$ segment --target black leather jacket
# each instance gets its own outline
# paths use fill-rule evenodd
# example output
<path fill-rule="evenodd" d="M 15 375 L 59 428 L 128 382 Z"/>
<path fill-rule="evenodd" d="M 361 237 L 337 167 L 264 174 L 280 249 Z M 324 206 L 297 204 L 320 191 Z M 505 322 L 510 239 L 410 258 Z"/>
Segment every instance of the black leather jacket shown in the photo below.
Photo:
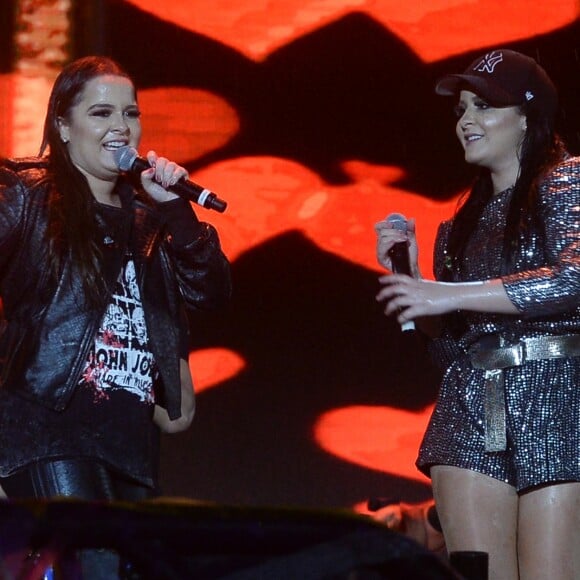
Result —
<path fill-rule="evenodd" d="M 64 265 L 57 281 L 50 277 L 47 265 L 47 199 L 53 185 L 42 160 L 7 161 L 0 171 L 0 290 L 4 313 L 0 338 L 0 385 L 56 410 L 64 409 L 74 392 L 106 307 L 91 304 L 83 293 L 81 279 L 68 262 Z M 127 227 L 132 231 L 130 244 L 135 264 L 152 351 L 160 371 L 161 384 L 156 386 L 157 402 L 166 408 L 172 420 L 180 416 L 179 336 L 184 304 L 188 308 L 210 308 L 222 305 L 230 296 L 230 270 L 214 228 L 198 221 L 189 203 L 180 199 L 155 206 L 140 201 L 135 189 L 121 178 L 117 187 L 123 206 L 129 209 Z M 119 274 L 126 249 L 125 244 L 116 244 L 114 232 L 102 231 L 102 275 L 108 288 L 112 288 Z"/>

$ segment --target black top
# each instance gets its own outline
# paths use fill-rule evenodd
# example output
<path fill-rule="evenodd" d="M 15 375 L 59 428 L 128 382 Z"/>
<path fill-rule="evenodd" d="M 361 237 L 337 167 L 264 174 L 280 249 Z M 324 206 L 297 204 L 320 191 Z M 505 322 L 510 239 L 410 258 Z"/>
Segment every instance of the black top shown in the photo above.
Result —
<path fill-rule="evenodd" d="M 128 210 L 101 205 L 97 205 L 98 220 L 110 237 L 109 242 L 126 246 L 126 259 L 120 272 L 117 285 L 96 337 L 95 347 L 91 349 L 82 378 L 71 400 L 63 411 L 55 411 L 8 390 L 0 389 L 0 445 L 12 445 L 11 466 L 3 466 L 3 470 L 12 472 L 35 460 L 65 458 L 91 458 L 101 461 L 116 471 L 147 486 L 155 486 L 155 470 L 159 433 L 152 421 L 154 402 L 153 381 L 159 377 L 150 349 L 138 288 L 135 282 L 135 272 L 128 241 Z"/>

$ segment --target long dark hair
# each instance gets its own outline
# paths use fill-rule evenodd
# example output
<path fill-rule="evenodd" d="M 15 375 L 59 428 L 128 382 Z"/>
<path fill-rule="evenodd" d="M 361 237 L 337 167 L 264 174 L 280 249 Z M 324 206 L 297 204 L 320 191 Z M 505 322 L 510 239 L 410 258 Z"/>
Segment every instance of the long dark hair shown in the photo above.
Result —
<path fill-rule="evenodd" d="M 73 266 L 81 275 L 86 293 L 91 299 L 96 299 L 102 287 L 99 264 L 101 253 L 96 243 L 96 225 L 94 207 L 94 199 L 87 180 L 72 162 L 66 145 L 61 139 L 59 128 L 59 119 L 69 119 L 71 110 L 80 100 L 87 83 L 96 77 L 107 75 L 119 76 L 131 79 L 118 63 L 106 57 L 98 56 L 89 56 L 74 61 L 65 67 L 58 76 L 51 91 L 44 126 L 43 137 L 39 155 L 44 156 L 48 149 L 48 159 L 49 171 L 54 184 L 49 197 L 49 222 L 48 235 L 50 267 L 53 275 L 57 277 L 64 264 L 65 259 L 70 256 Z"/>
<path fill-rule="evenodd" d="M 501 275 L 513 273 L 517 254 L 520 244 L 525 244 L 531 235 L 544 236 L 544 226 L 538 207 L 538 187 L 544 175 L 567 155 L 564 145 L 554 129 L 554 118 L 537 108 L 524 104 L 519 111 L 526 117 L 527 127 L 522 143 L 520 157 L 520 171 L 512 192 L 507 214 L 503 242 Z M 476 229 L 477 223 L 485 206 L 493 195 L 491 176 L 489 170 L 482 168 L 468 195 L 459 207 L 454 218 L 447 247 L 446 267 L 438 273 L 442 280 L 453 280 L 456 275 L 461 272 L 465 248 L 472 232 Z"/>

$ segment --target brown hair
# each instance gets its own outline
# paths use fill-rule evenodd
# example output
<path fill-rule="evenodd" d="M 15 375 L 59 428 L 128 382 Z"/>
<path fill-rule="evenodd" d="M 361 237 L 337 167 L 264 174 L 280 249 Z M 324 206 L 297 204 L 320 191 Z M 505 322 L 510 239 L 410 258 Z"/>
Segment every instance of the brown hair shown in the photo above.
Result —
<path fill-rule="evenodd" d="M 102 286 L 99 265 L 101 253 L 95 241 L 96 226 L 94 212 L 94 200 L 88 182 L 85 177 L 72 162 L 66 145 L 61 139 L 59 129 L 59 119 L 67 119 L 70 115 L 71 110 L 80 100 L 87 83 L 97 77 L 106 75 L 121 76 L 130 79 L 129 75 L 114 61 L 104 56 L 89 56 L 74 61 L 65 67 L 58 76 L 51 91 L 44 125 L 43 138 L 39 153 L 41 157 L 48 152 L 49 171 L 54 183 L 49 200 L 49 222 L 48 237 L 50 262 L 52 274 L 57 277 L 62 268 L 66 256 L 70 256 L 73 266 L 80 272 L 85 290 L 90 299 L 97 299 Z"/>

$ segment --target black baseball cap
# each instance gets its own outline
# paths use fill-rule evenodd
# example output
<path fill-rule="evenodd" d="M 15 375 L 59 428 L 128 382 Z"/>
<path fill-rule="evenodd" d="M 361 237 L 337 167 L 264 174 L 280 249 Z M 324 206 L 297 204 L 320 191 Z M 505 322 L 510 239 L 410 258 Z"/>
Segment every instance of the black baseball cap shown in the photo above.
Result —
<path fill-rule="evenodd" d="M 518 52 L 506 49 L 497 49 L 475 59 L 462 74 L 452 74 L 442 77 L 437 83 L 435 89 L 437 94 L 447 96 L 457 95 L 462 89 L 471 90 L 493 106 L 515 106 L 527 103 L 529 107 L 534 107 L 552 117 L 556 114 L 558 103 L 557 90 L 545 71 L 533 58 Z"/>

